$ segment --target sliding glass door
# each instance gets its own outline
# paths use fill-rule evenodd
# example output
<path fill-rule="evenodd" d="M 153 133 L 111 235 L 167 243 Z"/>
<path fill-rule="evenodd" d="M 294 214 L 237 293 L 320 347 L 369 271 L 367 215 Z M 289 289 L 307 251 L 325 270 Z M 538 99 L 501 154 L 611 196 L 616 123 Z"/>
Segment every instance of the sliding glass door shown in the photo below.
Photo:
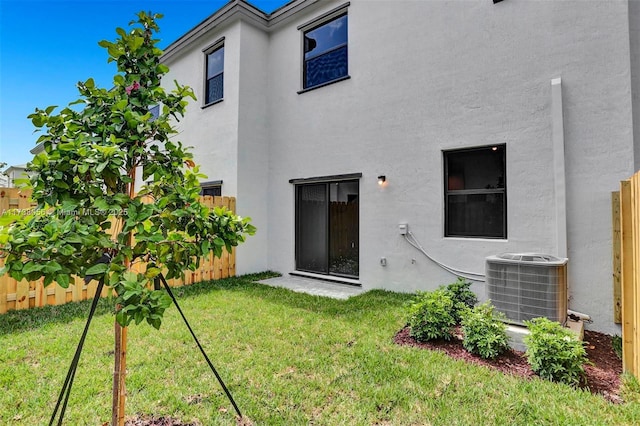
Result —
<path fill-rule="evenodd" d="M 355 278 L 359 276 L 359 180 L 346 180 L 342 181 L 302 184 L 296 185 L 296 270 Z"/>

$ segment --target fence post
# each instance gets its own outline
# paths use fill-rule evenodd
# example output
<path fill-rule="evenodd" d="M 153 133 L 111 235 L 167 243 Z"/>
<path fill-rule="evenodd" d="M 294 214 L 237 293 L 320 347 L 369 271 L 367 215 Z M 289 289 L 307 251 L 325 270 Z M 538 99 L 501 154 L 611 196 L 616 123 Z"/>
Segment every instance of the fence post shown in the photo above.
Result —
<path fill-rule="evenodd" d="M 621 277 L 621 246 L 620 203 L 620 192 L 618 191 L 612 193 L 612 230 L 613 254 L 612 258 L 613 262 L 612 266 L 613 272 L 613 296 L 614 318 L 614 322 L 618 324 L 622 323 L 622 314 Z"/>

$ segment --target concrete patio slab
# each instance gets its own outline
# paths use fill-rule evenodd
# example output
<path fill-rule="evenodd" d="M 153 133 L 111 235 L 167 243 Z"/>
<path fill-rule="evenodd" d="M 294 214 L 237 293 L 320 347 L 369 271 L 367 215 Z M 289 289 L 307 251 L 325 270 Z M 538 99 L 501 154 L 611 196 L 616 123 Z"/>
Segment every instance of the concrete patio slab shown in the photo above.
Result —
<path fill-rule="evenodd" d="M 309 278 L 297 276 L 285 275 L 260 281 L 258 283 L 276 287 L 281 287 L 289 289 L 295 292 L 304 293 L 338 299 L 344 299 L 364 293 L 364 291 L 361 287 L 353 285 L 329 282 L 318 279 Z"/>

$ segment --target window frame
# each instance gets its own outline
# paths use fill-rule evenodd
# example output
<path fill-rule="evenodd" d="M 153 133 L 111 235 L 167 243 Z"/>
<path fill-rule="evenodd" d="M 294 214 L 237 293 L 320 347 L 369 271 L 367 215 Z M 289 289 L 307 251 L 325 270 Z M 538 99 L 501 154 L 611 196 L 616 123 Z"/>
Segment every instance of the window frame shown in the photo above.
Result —
<path fill-rule="evenodd" d="M 204 191 L 208 189 L 214 188 L 218 188 L 220 193 L 219 195 L 212 195 L 215 196 L 222 196 L 222 187 L 223 181 L 221 180 L 216 180 L 218 181 L 214 181 L 200 182 L 200 196 L 205 196 Z"/>
<path fill-rule="evenodd" d="M 506 240 L 508 237 L 508 229 L 507 225 L 508 219 L 507 190 L 507 151 L 506 144 L 494 144 L 481 146 L 448 150 L 443 150 L 443 174 L 444 180 L 443 184 L 444 218 L 444 225 L 443 229 L 445 238 L 485 239 L 500 240 Z M 457 195 L 489 195 L 492 194 L 501 194 L 503 203 L 502 214 L 502 231 L 500 235 L 476 235 L 476 233 L 471 233 L 468 235 L 452 234 L 449 229 L 449 197 Z M 501 149 L 503 170 L 503 184 L 501 188 L 458 189 L 454 190 L 449 190 L 449 156 L 462 153 L 467 153 L 475 151 L 480 151 L 493 150 L 493 148 Z"/>
<path fill-rule="evenodd" d="M 220 50 L 225 48 L 225 38 L 223 37 L 201 51 L 204 53 L 203 86 L 203 108 L 222 102 L 224 99 L 224 61 L 225 51 L 222 52 L 223 58 L 223 63 L 222 70 L 209 78 L 208 72 L 209 56 Z M 209 89 L 209 81 L 219 76 L 222 76 L 222 96 L 214 100 L 208 100 Z"/>
<path fill-rule="evenodd" d="M 309 22 L 299 26 L 297 29 L 300 31 L 301 43 L 300 51 L 301 55 L 300 84 L 301 90 L 296 93 L 300 94 L 345 80 L 350 79 L 349 68 L 349 35 L 348 26 L 349 28 L 348 9 L 350 3 L 346 3 L 331 10 Z M 345 16 L 347 17 L 347 38 L 346 43 L 336 46 L 328 50 L 309 59 L 305 59 L 305 38 L 308 33 L 329 24 Z M 307 63 L 310 59 L 314 59 L 345 47 L 347 48 L 346 74 L 340 77 L 336 78 L 314 85 L 306 86 L 307 67 Z"/>

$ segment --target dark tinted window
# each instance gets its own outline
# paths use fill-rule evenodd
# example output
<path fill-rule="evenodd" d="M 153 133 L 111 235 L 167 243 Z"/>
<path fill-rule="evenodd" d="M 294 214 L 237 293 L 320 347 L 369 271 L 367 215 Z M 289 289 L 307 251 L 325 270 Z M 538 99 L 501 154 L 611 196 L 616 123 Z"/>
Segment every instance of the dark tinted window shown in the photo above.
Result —
<path fill-rule="evenodd" d="M 219 100 L 223 98 L 223 85 L 224 63 L 224 46 L 223 46 L 206 55 L 207 67 L 206 96 L 205 103 L 208 104 Z"/>
<path fill-rule="evenodd" d="M 304 88 L 308 88 L 332 81 L 348 75 L 348 45 L 347 15 L 343 15 L 304 33 Z"/>
<path fill-rule="evenodd" d="M 506 159 L 506 150 L 504 145 L 495 146 L 448 152 L 444 152 L 445 174 L 445 236 L 500 238 L 506 238 L 506 185 L 505 181 L 506 171 L 505 163 Z"/>
<path fill-rule="evenodd" d="M 208 186 L 202 187 L 200 194 L 202 196 L 221 196 L 221 188 L 220 184 L 215 186 Z"/>

